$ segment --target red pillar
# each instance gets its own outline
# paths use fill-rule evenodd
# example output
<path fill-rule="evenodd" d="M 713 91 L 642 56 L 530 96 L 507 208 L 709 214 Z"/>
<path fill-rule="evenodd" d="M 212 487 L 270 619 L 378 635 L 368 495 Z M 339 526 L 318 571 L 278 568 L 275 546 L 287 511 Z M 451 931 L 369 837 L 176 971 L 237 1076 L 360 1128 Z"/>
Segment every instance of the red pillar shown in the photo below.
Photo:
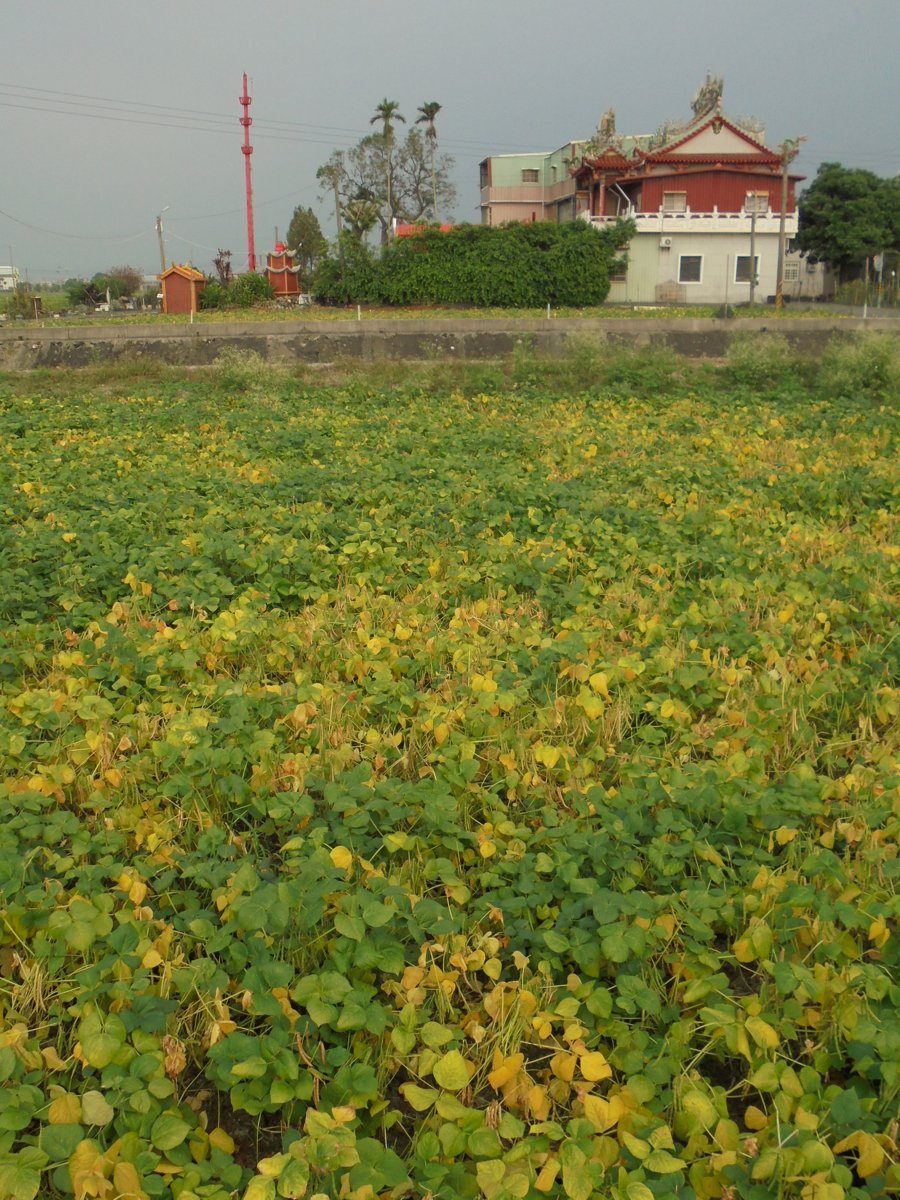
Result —
<path fill-rule="evenodd" d="M 252 149 L 249 131 L 252 120 L 249 116 L 249 107 L 251 99 L 247 91 L 247 74 L 243 73 L 243 93 L 239 98 L 240 102 L 243 107 L 243 115 L 239 120 L 244 129 L 244 142 L 242 148 L 245 164 L 245 177 L 248 241 L 248 271 L 255 272 L 255 252 L 253 222 L 251 170 L 251 161 Z"/>

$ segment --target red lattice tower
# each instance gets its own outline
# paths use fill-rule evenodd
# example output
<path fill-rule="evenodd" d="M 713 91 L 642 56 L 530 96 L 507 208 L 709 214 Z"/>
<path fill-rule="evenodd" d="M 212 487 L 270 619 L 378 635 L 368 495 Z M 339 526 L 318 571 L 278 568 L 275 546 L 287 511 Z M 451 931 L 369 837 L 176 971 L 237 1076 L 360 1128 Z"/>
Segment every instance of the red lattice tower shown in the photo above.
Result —
<path fill-rule="evenodd" d="M 250 135 L 249 128 L 252 123 L 249 113 L 249 107 L 251 100 L 247 90 L 247 74 L 243 73 L 243 93 L 239 98 L 240 102 L 243 107 L 243 114 L 239 119 L 241 124 L 244 128 L 244 142 L 242 148 L 245 164 L 246 208 L 247 212 L 248 256 L 248 271 L 255 272 L 255 253 L 252 198 L 251 159 L 253 149 L 250 143 Z"/>

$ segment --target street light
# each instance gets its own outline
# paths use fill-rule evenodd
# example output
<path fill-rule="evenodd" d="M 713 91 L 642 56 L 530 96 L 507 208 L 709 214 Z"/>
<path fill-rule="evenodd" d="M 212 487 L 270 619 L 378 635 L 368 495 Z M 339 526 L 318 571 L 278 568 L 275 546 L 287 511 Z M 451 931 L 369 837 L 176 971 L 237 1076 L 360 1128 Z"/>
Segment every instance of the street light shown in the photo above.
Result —
<path fill-rule="evenodd" d="M 166 205 L 161 211 L 156 218 L 156 231 L 158 236 L 159 242 L 161 269 L 161 273 L 164 273 L 166 269 L 166 260 L 163 236 L 163 229 L 162 214 L 169 210 L 170 206 Z"/>

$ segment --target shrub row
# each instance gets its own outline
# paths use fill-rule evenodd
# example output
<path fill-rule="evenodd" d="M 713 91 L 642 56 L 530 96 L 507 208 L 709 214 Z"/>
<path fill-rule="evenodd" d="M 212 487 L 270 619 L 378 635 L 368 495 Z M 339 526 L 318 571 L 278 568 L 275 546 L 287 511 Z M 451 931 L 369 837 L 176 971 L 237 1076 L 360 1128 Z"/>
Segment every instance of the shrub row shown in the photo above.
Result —
<path fill-rule="evenodd" d="M 618 256 L 633 234 L 633 227 L 625 221 L 599 231 L 581 220 L 559 225 L 545 222 L 496 226 L 463 225 L 445 232 L 431 227 L 414 236 L 393 241 L 377 254 L 348 234 L 343 236 L 337 249 L 322 259 L 312 286 L 317 299 L 327 303 L 371 303 L 402 304 L 431 303 L 510 307 L 579 306 L 602 304 L 608 294 L 610 276 L 619 266 Z"/>

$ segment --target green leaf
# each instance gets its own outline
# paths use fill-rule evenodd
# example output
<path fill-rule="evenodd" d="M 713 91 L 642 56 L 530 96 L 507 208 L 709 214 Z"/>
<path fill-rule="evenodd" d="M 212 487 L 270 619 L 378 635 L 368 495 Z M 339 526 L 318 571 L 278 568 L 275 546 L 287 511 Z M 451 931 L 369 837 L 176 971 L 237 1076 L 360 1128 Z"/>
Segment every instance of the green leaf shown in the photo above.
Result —
<path fill-rule="evenodd" d="M 80 1124 L 60 1124 L 56 1125 L 44 1125 L 41 1130 L 40 1137 L 40 1147 L 47 1155 L 51 1161 L 62 1161 L 68 1159 L 85 1136 L 84 1126 Z"/>
<path fill-rule="evenodd" d="M 454 1038 L 454 1030 L 433 1021 L 428 1021 L 421 1028 L 420 1035 L 424 1044 L 432 1049 L 438 1049 Z"/>
<path fill-rule="evenodd" d="M 171 1150 L 179 1146 L 184 1142 L 191 1130 L 191 1125 L 176 1113 L 169 1112 L 163 1114 L 153 1123 L 150 1133 L 151 1142 L 158 1149 L 164 1152 Z"/>
<path fill-rule="evenodd" d="M 263 1058 L 257 1055 L 232 1064 L 231 1069 L 231 1075 L 239 1079 L 255 1079 L 264 1077 L 268 1070 L 268 1066 Z"/>
<path fill-rule="evenodd" d="M 292 1159 L 280 1174 L 277 1184 L 277 1194 L 287 1200 L 298 1200 L 306 1195 L 309 1181 L 309 1165 L 301 1159 Z"/>
<path fill-rule="evenodd" d="M 114 1117 L 114 1109 L 107 1101 L 101 1092 L 96 1090 L 88 1090 L 82 1096 L 82 1117 L 84 1122 L 89 1125 L 103 1126 L 109 1123 Z"/>
<path fill-rule="evenodd" d="M 401 1085 L 400 1090 L 409 1105 L 417 1112 L 424 1112 L 433 1105 L 440 1095 L 438 1089 L 426 1088 L 410 1082 Z"/>
<path fill-rule="evenodd" d="M 466 1060 L 458 1050 L 451 1050 L 435 1063 L 432 1073 L 439 1086 L 449 1091 L 460 1091 L 468 1086 L 471 1074 Z"/>
<path fill-rule="evenodd" d="M 361 941 L 365 937 L 366 929 L 365 922 L 359 917 L 340 913 L 335 916 L 334 927 L 338 933 L 355 941 Z"/>
<path fill-rule="evenodd" d="M 638 1181 L 633 1181 L 628 1183 L 626 1190 L 627 1200 L 655 1200 L 654 1194 L 646 1184 Z"/>
<path fill-rule="evenodd" d="M 41 1178 L 41 1171 L 48 1161 L 45 1153 L 33 1147 L 29 1147 L 20 1151 L 17 1155 L 0 1159 L 0 1200 L 34 1200 L 40 1188 Z"/>
<path fill-rule="evenodd" d="M 78 1035 L 85 1058 L 89 1065 L 100 1071 L 109 1065 L 126 1040 L 126 1030 L 123 1022 L 116 1014 L 102 1015 L 97 1009 L 93 1009 L 79 1022 Z"/>
<path fill-rule="evenodd" d="M 643 1161 L 643 1167 L 658 1174 L 671 1174 L 683 1170 L 686 1165 L 683 1160 L 674 1156 L 666 1150 L 658 1149 L 651 1152 Z"/>

